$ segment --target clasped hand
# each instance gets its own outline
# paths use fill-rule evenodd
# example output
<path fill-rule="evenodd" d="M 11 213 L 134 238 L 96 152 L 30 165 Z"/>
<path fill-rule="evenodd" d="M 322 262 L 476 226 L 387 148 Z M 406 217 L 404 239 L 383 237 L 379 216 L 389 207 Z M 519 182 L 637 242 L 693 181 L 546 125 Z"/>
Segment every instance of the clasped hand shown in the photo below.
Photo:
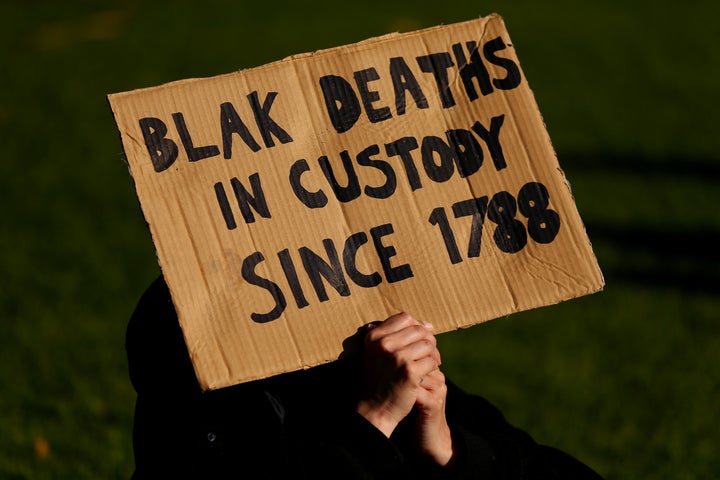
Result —
<path fill-rule="evenodd" d="M 417 412 L 416 428 L 417 448 L 442 466 L 448 464 L 453 454 L 452 439 L 445 415 L 446 388 L 444 374 L 440 371 L 441 359 L 431 325 L 419 322 L 406 312 L 391 316 L 381 323 L 368 325 L 364 346 L 364 366 L 366 394 L 358 405 L 358 412 L 389 438 L 398 425 L 414 408 Z"/>

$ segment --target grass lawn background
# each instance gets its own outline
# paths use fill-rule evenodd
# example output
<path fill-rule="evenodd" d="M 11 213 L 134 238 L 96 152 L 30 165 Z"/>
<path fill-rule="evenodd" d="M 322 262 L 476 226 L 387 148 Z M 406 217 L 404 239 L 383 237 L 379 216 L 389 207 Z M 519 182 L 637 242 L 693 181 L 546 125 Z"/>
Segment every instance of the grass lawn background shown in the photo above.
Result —
<path fill-rule="evenodd" d="M 129 478 L 132 471 L 131 429 L 134 395 L 125 370 L 124 328 L 138 296 L 159 272 L 150 238 L 141 215 L 106 94 L 193 77 L 205 77 L 259 65 L 293 54 L 355 42 L 372 36 L 467 20 L 496 11 L 503 15 L 528 80 L 536 96 L 608 283 L 602 293 L 498 320 L 439 337 L 446 372 L 458 384 L 495 402 L 513 422 L 538 439 L 578 456 L 608 478 L 714 478 L 720 470 L 718 400 L 720 396 L 720 265 L 717 252 L 720 236 L 720 136 L 720 31 L 715 24 L 720 8 L 711 1 L 666 2 L 466 1 L 266 2 L 8 1 L 0 3 L 0 207 L 0 247 L 3 253 L 0 298 L 0 478 Z"/>

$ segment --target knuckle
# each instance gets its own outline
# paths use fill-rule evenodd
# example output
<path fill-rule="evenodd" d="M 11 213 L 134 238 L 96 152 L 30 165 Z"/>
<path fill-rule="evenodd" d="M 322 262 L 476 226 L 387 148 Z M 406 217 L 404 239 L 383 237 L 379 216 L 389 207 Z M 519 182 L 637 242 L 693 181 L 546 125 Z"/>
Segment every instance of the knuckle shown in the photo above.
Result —
<path fill-rule="evenodd" d="M 424 339 L 429 341 L 432 335 L 422 326 L 418 325 L 413 325 L 407 328 L 411 331 L 412 335 L 420 339 Z"/>
<path fill-rule="evenodd" d="M 404 312 L 398 315 L 400 316 L 400 321 L 401 321 L 403 325 L 411 326 L 415 326 L 419 325 L 419 323 L 413 316 L 408 313 Z"/>
<path fill-rule="evenodd" d="M 412 371 L 415 367 L 415 363 L 410 356 L 409 352 L 404 350 L 400 350 L 402 351 L 395 352 L 394 355 L 397 365 L 402 367 L 408 371 Z"/>
<path fill-rule="evenodd" d="M 393 343 L 392 339 L 386 336 L 378 339 L 376 341 L 377 344 L 380 349 L 385 352 L 391 352 L 393 348 Z"/>
<path fill-rule="evenodd" d="M 400 323 L 408 322 L 412 318 L 408 313 L 404 312 L 400 312 L 388 318 L 388 322 L 389 321 Z"/>

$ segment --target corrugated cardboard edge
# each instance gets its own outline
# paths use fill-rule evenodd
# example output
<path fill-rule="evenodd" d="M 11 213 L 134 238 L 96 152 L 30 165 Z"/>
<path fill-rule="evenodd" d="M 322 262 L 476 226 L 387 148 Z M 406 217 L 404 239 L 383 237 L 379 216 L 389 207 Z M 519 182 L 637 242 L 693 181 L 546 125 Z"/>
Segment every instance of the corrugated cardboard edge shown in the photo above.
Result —
<path fill-rule="evenodd" d="M 310 57 L 338 54 L 349 48 L 376 48 L 384 42 L 393 41 L 400 37 L 409 38 L 423 35 L 430 31 L 441 29 L 446 26 L 438 26 L 407 33 L 394 33 L 372 38 L 350 45 L 339 46 L 307 53 L 293 55 L 280 60 L 250 69 L 239 70 L 240 72 L 273 68 L 281 64 Z M 528 85 L 535 112 L 539 114 L 545 129 L 545 137 L 552 150 L 558 170 L 574 203 L 574 197 L 568 180 L 557 161 L 557 155 L 552 145 L 547 128 L 537 105 L 534 94 Z M 145 91 L 156 90 L 166 88 L 173 88 L 186 83 L 204 80 L 201 78 L 192 78 L 177 81 L 158 86 L 139 89 L 133 91 L 107 95 L 111 105 L 113 98 Z M 460 26 L 471 23 L 475 23 L 481 20 L 482 29 L 481 38 L 483 37 L 488 21 L 499 21 L 505 31 L 504 23 L 501 17 L 495 13 L 482 18 L 459 23 L 454 25 Z M 589 292 L 578 292 L 573 296 L 558 300 L 556 304 L 567 300 L 602 290 L 604 283 L 604 279 L 597 263 L 597 259 L 593 258 L 600 278 L 600 286 L 593 285 Z M 592 247 L 588 237 L 585 226 L 580 220 L 591 251 Z M 238 71 L 212 77 L 217 78 L 233 75 L 237 75 Z M 218 386 L 208 385 L 203 385 L 203 389 L 219 388 Z M 471 325 L 466 325 L 456 328 L 465 328 L 483 322 L 479 321 Z M 516 305 L 508 315 L 519 310 Z M 317 364 L 303 365 L 302 368 L 309 368 Z M 253 380 L 257 378 L 249 378 L 243 381 Z M 174 294 L 171 286 L 171 294 Z M 386 304 L 388 299 L 384 297 Z M 154 235 L 151 228 L 151 235 Z M 128 164 L 128 169 L 132 175 Z M 154 243 L 156 239 L 152 238 Z"/>

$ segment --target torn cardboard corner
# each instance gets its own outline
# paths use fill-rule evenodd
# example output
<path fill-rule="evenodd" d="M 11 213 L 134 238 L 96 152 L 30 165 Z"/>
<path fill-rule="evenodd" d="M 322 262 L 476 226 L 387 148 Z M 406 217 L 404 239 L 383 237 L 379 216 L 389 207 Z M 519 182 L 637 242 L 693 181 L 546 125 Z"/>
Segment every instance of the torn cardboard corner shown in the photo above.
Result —
<path fill-rule="evenodd" d="M 335 360 L 342 351 L 342 343 L 362 325 L 405 310 L 442 332 L 601 290 L 604 281 L 528 84 L 501 18 L 494 15 L 467 22 L 396 35 L 290 58 L 261 67 L 211 78 L 184 81 L 109 96 L 141 205 L 148 223 L 199 381 L 204 389 L 213 389 Z"/>

